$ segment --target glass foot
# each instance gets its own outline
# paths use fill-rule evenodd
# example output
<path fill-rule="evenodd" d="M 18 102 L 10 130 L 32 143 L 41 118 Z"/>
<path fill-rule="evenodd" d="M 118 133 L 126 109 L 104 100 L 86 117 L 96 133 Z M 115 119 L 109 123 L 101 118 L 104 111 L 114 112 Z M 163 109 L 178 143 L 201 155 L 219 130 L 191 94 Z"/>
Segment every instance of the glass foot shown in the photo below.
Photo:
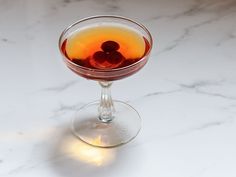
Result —
<path fill-rule="evenodd" d="M 113 120 L 109 122 L 102 122 L 99 118 L 98 108 L 100 103 L 101 102 L 97 101 L 86 105 L 78 110 L 72 123 L 72 130 L 75 135 L 83 141 L 91 145 L 99 147 L 113 147 L 121 145 L 127 143 L 136 137 L 140 130 L 141 126 L 141 119 L 137 111 L 129 105 L 123 102 L 117 101 L 113 101 L 115 109 Z"/>

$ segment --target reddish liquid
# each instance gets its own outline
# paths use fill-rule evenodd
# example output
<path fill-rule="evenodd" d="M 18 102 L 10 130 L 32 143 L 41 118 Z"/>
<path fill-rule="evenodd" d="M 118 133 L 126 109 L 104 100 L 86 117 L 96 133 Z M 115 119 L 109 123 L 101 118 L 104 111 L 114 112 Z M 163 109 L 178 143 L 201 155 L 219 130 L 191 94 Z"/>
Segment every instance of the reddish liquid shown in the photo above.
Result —
<path fill-rule="evenodd" d="M 112 26 L 105 26 L 103 27 L 91 27 L 87 29 L 76 32 L 76 33 L 64 40 L 61 46 L 61 49 L 67 59 L 78 65 L 91 69 L 108 70 L 125 67 L 137 62 L 144 57 L 149 50 L 150 46 L 148 40 L 137 32 L 133 30 L 122 27 Z"/>

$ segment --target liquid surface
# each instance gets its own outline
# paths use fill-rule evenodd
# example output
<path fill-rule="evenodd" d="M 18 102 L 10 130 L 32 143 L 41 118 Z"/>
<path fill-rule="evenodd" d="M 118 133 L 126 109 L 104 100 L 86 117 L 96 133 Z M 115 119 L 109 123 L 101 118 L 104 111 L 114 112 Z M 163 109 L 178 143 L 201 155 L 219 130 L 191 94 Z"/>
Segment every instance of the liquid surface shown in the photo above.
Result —
<path fill-rule="evenodd" d="M 79 65 L 90 68 L 103 69 L 110 69 L 123 67 L 134 63 L 140 60 L 146 53 L 149 49 L 150 45 L 147 40 L 140 34 L 136 31 L 130 28 L 115 25 L 111 26 L 105 25 L 100 26 L 93 26 L 77 31 L 71 35 L 63 42 L 62 46 L 62 50 L 66 57 L 73 62 Z"/>

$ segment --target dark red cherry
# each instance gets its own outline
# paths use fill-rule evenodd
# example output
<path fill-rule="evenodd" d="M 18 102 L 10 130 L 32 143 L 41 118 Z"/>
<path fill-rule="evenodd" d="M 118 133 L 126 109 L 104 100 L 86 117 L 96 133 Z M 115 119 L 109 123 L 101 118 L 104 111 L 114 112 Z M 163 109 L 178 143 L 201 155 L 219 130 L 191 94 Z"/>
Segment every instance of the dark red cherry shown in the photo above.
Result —
<path fill-rule="evenodd" d="M 107 57 L 108 57 L 108 60 L 107 61 L 112 64 L 117 64 L 123 62 L 121 61 L 125 59 L 124 58 L 123 56 L 120 52 L 114 51 L 110 53 L 109 53 Z"/>
<path fill-rule="evenodd" d="M 108 52 L 117 51 L 119 48 L 120 47 L 118 43 L 114 41 L 107 41 L 103 43 L 102 43 L 101 47 L 104 52 Z"/>
<path fill-rule="evenodd" d="M 105 52 L 101 51 L 98 51 L 94 53 L 93 56 L 94 60 L 99 63 L 102 63 L 107 60 L 107 54 Z"/>
<path fill-rule="evenodd" d="M 83 66 L 83 60 L 79 59 L 72 59 L 71 61 L 76 64 L 79 65 Z"/>

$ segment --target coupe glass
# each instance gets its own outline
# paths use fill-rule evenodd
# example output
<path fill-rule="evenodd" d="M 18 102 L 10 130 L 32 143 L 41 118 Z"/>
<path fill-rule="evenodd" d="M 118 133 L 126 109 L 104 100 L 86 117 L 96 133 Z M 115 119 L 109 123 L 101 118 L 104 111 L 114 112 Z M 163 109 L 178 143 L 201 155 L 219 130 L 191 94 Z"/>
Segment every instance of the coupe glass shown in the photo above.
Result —
<path fill-rule="evenodd" d="M 80 108 L 76 113 L 72 123 L 72 131 L 81 140 L 91 145 L 101 147 L 113 147 L 127 143 L 136 137 L 140 130 L 141 126 L 141 119 L 137 111 L 131 106 L 124 102 L 112 100 L 110 89 L 113 81 L 125 78 L 139 71 L 147 62 L 152 46 L 152 38 L 150 32 L 142 25 L 128 18 L 117 16 L 93 16 L 79 21 L 71 25 L 62 32 L 59 41 L 59 48 L 64 60 L 64 61 L 68 68 L 78 75 L 88 79 L 98 81 L 102 89 L 101 94 L 101 99 L 97 101 L 88 104 Z M 71 61 L 65 53 L 62 47 L 65 40 L 73 34 L 81 29 L 91 26 L 99 26 L 104 25 L 120 25 L 132 29 L 137 32 L 145 38 L 149 45 L 148 50 L 141 59 L 136 62 L 126 66 L 114 68 L 106 69 L 93 68 L 79 65 Z"/>

